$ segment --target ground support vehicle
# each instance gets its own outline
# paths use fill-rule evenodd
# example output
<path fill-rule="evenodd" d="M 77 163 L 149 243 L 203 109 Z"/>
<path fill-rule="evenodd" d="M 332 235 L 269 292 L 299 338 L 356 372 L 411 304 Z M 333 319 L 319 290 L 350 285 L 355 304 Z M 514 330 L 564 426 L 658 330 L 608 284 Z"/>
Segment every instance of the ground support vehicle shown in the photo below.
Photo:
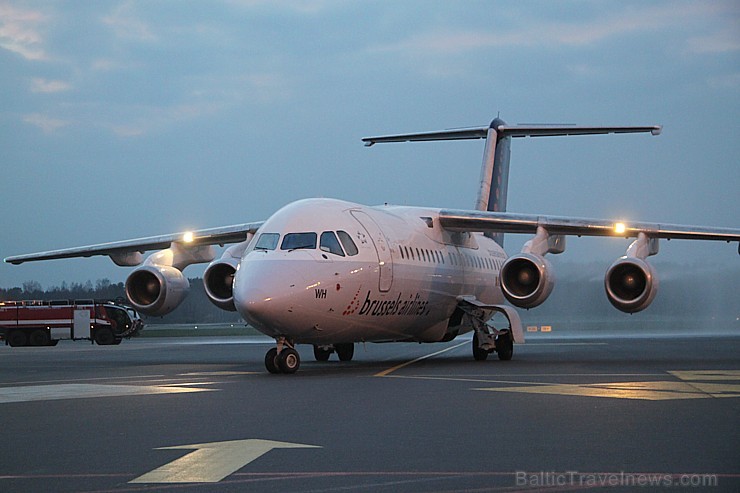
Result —
<path fill-rule="evenodd" d="M 93 300 L 60 300 L 56 301 L 0 301 L 0 339 L 12 347 L 29 346 L 54 346 L 61 340 L 87 340 L 102 345 L 120 344 L 123 339 L 134 335 L 143 328 L 143 323 L 136 311 L 130 308 L 112 303 Z"/>

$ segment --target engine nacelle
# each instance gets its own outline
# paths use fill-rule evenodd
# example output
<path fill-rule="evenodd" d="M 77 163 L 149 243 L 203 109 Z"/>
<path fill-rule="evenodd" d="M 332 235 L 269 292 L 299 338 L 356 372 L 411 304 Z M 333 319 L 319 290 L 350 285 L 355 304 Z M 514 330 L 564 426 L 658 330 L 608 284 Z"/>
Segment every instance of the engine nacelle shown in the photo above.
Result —
<path fill-rule="evenodd" d="M 500 275 L 501 286 L 506 299 L 514 305 L 523 308 L 533 308 L 544 302 L 550 294 L 554 286 L 555 276 L 551 264 L 544 257 L 530 253 L 521 253 L 509 258 L 502 267 Z"/>
<path fill-rule="evenodd" d="M 623 256 L 613 263 L 606 273 L 605 278 L 605 288 L 607 296 L 612 305 L 623 312 L 633 313 L 646 309 L 657 295 L 658 279 L 653 267 L 645 261 L 639 258 Z"/>
<path fill-rule="evenodd" d="M 233 282 L 238 262 L 235 258 L 223 258 L 211 263 L 204 272 L 203 280 L 206 293 L 209 300 L 219 308 L 230 311 L 236 311 L 233 296 Z"/>
<path fill-rule="evenodd" d="M 189 290 L 189 282 L 184 276 L 182 272 L 174 267 L 158 265 L 145 265 L 131 272 L 126 281 L 125 286 L 126 296 L 136 310 L 147 315 L 162 316 L 174 310 L 183 301 Z"/>

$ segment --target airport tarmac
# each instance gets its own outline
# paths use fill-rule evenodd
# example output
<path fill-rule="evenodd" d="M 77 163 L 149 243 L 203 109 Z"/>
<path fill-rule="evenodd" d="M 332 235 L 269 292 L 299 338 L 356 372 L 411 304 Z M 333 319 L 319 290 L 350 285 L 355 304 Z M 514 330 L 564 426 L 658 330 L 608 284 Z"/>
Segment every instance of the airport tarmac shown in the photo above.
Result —
<path fill-rule="evenodd" d="M 515 349 L 513 361 L 473 361 L 468 338 L 441 344 L 357 344 L 353 362 L 314 362 L 310 346 L 299 346 L 303 362 L 297 375 L 270 375 L 264 370 L 263 357 L 270 345 L 266 339 L 247 337 L 134 339 L 110 348 L 66 341 L 53 348 L 0 348 L 0 492 L 270 491 L 313 492 L 356 491 L 475 492 L 488 491 L 684 491 L 693 489 L 740 492 L 740 337 L 567 337 L 539 334 Z"/>

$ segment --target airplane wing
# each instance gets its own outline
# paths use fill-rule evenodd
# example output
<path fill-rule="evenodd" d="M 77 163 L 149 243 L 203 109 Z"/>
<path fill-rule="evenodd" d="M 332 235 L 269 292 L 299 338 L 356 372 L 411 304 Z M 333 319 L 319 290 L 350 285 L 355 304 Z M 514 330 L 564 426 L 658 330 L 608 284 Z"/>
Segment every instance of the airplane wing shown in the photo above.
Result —
<path fill-rule="evenodd" d="M 551 234 L 556 235 L 637 237 L 639 233 L 644 233 L 650 238 L 731 241 L 740 241 L 740 229 L 681 225 L 580 218 L 544 215 L 523 214 L 504 212 L 492 212 L 468 210 L 441 210 L 439 214 L 440 225 L 446 229 L 453 231 L 487 232 L 498 233 L 536 233 L 538 227 L 543 227 Z"/>
<path fill-rule="evenodd" d="M 134 252 L 143 253 L 147 251 L 165 249 L 170 247 L 173 242 L 189 246 L 220 245 L 245 241 L 249 233 L 255 233 L 265 221 L 255 222 L 200 230 L 196 231 L 179 233 L 128 240 L 64 249 L 7 257 L 3 261 L 16 265 L 31 261 L 93 256 L 98 255 L 116 256 Z"/>

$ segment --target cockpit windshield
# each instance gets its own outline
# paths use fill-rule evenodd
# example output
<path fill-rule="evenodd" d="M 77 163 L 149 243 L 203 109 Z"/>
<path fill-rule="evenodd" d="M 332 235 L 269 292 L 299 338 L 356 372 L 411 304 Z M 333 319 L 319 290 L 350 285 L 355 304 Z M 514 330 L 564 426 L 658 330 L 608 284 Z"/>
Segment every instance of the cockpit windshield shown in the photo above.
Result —
<path fill-rule="evenodd" d="M 320 250 L 344 257 L 345 255 L 339 242 L 334 232 L 332 231 L 326 231 L 321 234 L 320 241 Z"/>
<path fill-rule="evenodd" d="M 254 249 L 265 250 L 274 250 L 277 246 L 279 238 L 279 233 L 262 233 L 256 243 Z"/>
<path fill-rule="evenodd" d="M 281 250 L 310 249 L 315 249 L 317 241 L 317 234 L 313 232 L 307 232 L 303 233 L 289 233 L 284 236 L 281 246 Z"/>
<path fill-rule="evenodd" d="M 279 233 L 264 233 L 260 235 L 254 247 L 254 250 L 275 250 L 280 243 L 280 250 L 290 251 L 300 249 L 317 249 L 317 244 L 318 234 L 314 232 L 302 232 L 298 233 L 288 233 L 284 235 L 281 243 Z M 341 257 L 358 255 L 358 249 L 351 237 L 347 232 L 340 230 L 338 231 L 325 231 L 321 233 L 318 246 L 321 251 L 331 253 Z"/>

